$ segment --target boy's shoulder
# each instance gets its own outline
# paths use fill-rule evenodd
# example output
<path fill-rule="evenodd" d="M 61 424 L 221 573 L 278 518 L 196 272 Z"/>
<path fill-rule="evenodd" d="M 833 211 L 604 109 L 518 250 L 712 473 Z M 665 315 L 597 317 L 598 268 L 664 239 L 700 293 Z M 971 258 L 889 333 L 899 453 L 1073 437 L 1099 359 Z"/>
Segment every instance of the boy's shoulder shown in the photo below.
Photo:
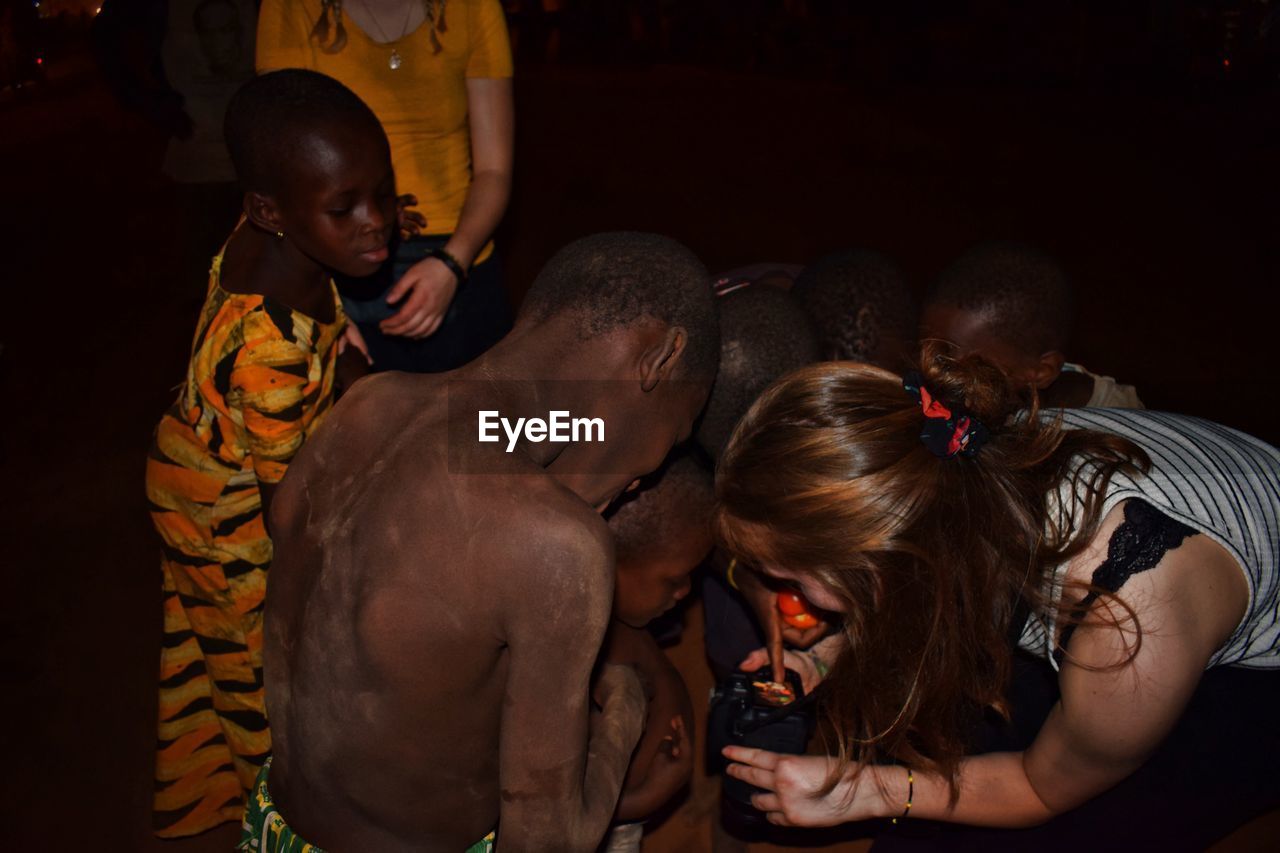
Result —
<path fill-rule="evenodd" d="M 606 565 L 612 567 L 614 551 L 613 537 L 602 517 L 579 497 L 543 471 L 539 470 L 531 475 L 494 478 L 508 482 L 492 482 L 493 509 L 501 517 L 491 532 L 501 539 L 501 545 L 515 556 L 547 566 L 576 565 Z"/>
<path fill-rule="evenodd" d="M 1110 376 L 1095 374 L 1081 365 L 1073 363 L 1064 363 L 1059 379 L 1053 385 L 1062 387 L 1064 401 L 1056 404 L 1075 407 L 1145 409 L 1133 385 L 1122 384 Z"/>
<path fill-rule="evenodd" d="M 569 609 L 575 616 L 556 630 L 579 632 L 593 625 L 604 627 L 612 605 L 612 583 L 615 562 L 613 540 L 606 524 L 590 506 L 542 472 L 524 477 L 475 477 L 471 495 L 454 495 L 469 507 L 453 517 L 450 530 L 432 553 L 444 556 L 460 570 L 460 581 L 475 589 L 488 618 L 496 619 L 507 637 L 550 633 L 545 614 Z"/>

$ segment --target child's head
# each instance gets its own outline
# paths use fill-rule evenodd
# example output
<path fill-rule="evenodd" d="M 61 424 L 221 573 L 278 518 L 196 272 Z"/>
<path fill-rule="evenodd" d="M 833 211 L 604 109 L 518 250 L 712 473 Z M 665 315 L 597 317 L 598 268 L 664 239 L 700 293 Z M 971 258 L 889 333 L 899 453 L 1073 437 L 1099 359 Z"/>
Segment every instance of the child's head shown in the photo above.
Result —
<path fill-rule="evenodd" d="M 715 460 L 727 443 L 738 421 L 762 391 L 777 378 L 794 369 L 818 360 L 819 351 L 812 323 L 793 298 L 785 291 L 763 285 L 752 285 L 732 291 L 717 301 L 721 331 L 720 367 L 696 432 L 697 443 Z"/>
<path fill-rule="evenodd" d="M 613 232 L 581 238 L 557 252 L 536 277 L 523 301 L 512 337 L 538 336 L 540 347 L 562 365 L 560 377 L 604 380 L 593 400 L 594 413 L 608 424 L 609 441 L 598 446 L 600 457 L 591 461 L 592 470 L 603 472 L 591 489 L 613 498 L 634 479 L 657 469 L 674 445 L 689 436 L 717 370 L 720 349 L 718 323 L 705 268 L 689 249 L 667 237 L 649 233 Z"/>
<path fill-rule="evenodd" d="M 678 453 L 631 498 L 619 504 L 607 522 L 615 536 L 617 573 L 614 603 L 614 617 L 633 627 L 640 627 L 670 609 L 689 592 L 691 574 L 712 547 L 710 520 L 715 501 L 711 475 L 686 453 Z"/>
<path fill-rule="evenodd" d="M 707 271 L 691 250 L 675 240 L 655 233 L 625 232 L 604 232 L 575 240 L 557 252 L 539 272 L 522 302 L 517 322 L 526 325 L 538 325 L 555 316 L 569 316 L 581 340 L 626 329 L 645 321 L 657 321 L 671 329 L 683 329 L 685 339 L 680 357 L 681 374 L 687 378 L 713 379 L 718 365 L 719 337 L 713 297 L 706 285 Z"/>
<path fill-rule="evenodd" d="M 246 83 L 233 97 L 224 120 L 225 139 L 245 198 L 245 212 L 253 226 L 290 242 L 301 253 L 322 266 L 355 277 L 371 275 L 387 257 L 387 247 L 397 223 L 396 191 L 387 139 L 376 116 L 353 92 L 332 78 L 307 70 L 291 69 L 267 73 Z"/>
<path fill-rule="evenodd" d="M 916 306 L 900 269 L 890 258 L 876 252 L 856 249 L 828 254 L 806 267 L 797 279 L 792 293 L 814 322 L 822 357 L 828 360 L 849 360 L 898 368 L 914 349 L 917 318 Z"/>
<path fill-rule="evenodd" d="M 944 341 L 955 347 L 960 355 L 977 354 L 997 365 L 1018 385 L 1045 389 L 1057 379 L 1065 359 L 1064 351 L 1070 331 L 1074 305 L 1072 290 L 1066 274 L 1054 259 L 1032 247 L 1010 242 L 991 242 L 971 248 L 943 272 L 927 296 L 921 327 L 921 337 Z"/>

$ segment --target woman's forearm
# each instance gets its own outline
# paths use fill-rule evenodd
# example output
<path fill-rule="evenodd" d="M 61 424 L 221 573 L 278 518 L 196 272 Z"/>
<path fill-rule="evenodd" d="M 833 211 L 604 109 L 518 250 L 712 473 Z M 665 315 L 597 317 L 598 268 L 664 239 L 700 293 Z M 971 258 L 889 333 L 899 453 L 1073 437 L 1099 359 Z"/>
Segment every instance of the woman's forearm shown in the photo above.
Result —
<path fill-rule="evenodd" d="M 950 789 L 944 777 L 920 772 L 914 772 L 914 793 L 908 818 L 924 818 L 980 826 L 1017 828 L 1037 825 L 1054 816 L 1054 812 L 1045 805 L 1028 778 L 1023 762 L 1024 752 L 987 753 L 967 758 L 961 765 L 959 798 L 953 806 L 950 801 Z M 886 791 L 886 817 L 899 817 L 905 809 L 907 790 L 906 773 L 903 769 L 893 775 Z M 887 768 L 880 768 L 882 777 Z"/>
<path fill-rule="evenodd" d="M 922 771 L 912 772 L 903 766 L 883 765 L 845 768 L 842 780 L 830 791 L 823 790 L 837 760 L 826 756 L 792 756 L 739 746 L 725 747 L 724 754 L 731 761 L 726 773 L 765 790 L 753 798 L 753 804 L 783 826 L 829 826 L 878 818 L 922 818 L 984 826 L 1019 827 L 1041 824 L 1057 812 L 1047 807 L 1028 779 L 1021 753 L 997 753 L 968 758 L 961 763 L 959 798 L 953 807 L 946 778 Z"/>
<path fill-rule="evenodd" d="M 510 196 L 511 176 L 509 172 L 488 171 L 475 174 L 460 215 L 456 229 L 445 247 L 464 267 L 469 267 L 492 236 L 503 216 Z"/>

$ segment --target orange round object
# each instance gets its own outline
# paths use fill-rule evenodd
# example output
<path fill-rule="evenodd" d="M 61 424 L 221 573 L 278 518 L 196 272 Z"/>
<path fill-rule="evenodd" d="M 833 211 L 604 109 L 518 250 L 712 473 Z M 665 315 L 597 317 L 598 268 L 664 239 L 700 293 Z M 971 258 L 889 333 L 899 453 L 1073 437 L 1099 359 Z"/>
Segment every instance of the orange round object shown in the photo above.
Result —
<path fill-rule="evenodd" d="M 799 594 L 792 592 L 781 592 L 777 594 L 777 607 L 784 615 L 791 616 L 808 613 L 807 603 Z"/>
<path fill-rule="evenodd" d="M 802 613 L 784 615 L 784 622 L 792 627 L 803 630 L 811 628 L 818 624 L 818 620 L 810 613 L 804 612 Z"/>

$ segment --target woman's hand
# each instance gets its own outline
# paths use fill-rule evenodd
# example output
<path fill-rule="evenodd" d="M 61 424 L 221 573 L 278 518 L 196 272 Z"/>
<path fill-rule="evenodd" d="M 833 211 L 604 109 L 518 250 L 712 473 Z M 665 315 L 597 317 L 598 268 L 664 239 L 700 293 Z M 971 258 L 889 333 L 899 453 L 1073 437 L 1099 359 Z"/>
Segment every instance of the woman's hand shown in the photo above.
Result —
<path fill-rule="evenodd" d="M 393 316 L 382 321 L 379 328 L 386 334 L 421 339 L 433 334 L 438 328 L 457 290 L 458 282 L 453 272 L 440 260 L 434 257 L 428 257 L 410 267 L 388 292 L 386 302 L 393 305 L 405 299 L 400 308 Z"/>
<path fill-rule="evenodd" d="M 821 682 L 824 676 L 810 653 L 786 649 L 783 653 L 784 668 L 798 673 L 805 694 L 810 694 Z M 739 665 L 739 669 L 748 672 L 754 672 L 771 663 L 768 648 L 760 648 L 750 653 Z"/>
<path fill-rule="evenodd" d="M 873 773 L 864 772 L 855 776 L 850 767 L 830 793 L 816 796 L 838 764 L 832 757 L 786 755 L 740 746 L 724 747 L 723 753 L 732 763 L 727 766 L 727 774 L 766 791 L 752 796 L 752 804 L 765 814 L 769 822 L 782 826 L 821 827 L 885 816 L 884 800 Z"/>
<path fill-rule="evenodd" d="M 807 695 L 811 693 L 826 676 L 845 647 L 846 640 L 843 634 L 832 634 L 805 650 L 800 651 L 785 649 L 782 656 L 785 668 L 794 671 L 800 676 L 803 689 Z M 750 653 L 739 665 L 739 669 L 748 672 L 753 672 L 770 663 L 769 649 L 761 648 Z"/>

